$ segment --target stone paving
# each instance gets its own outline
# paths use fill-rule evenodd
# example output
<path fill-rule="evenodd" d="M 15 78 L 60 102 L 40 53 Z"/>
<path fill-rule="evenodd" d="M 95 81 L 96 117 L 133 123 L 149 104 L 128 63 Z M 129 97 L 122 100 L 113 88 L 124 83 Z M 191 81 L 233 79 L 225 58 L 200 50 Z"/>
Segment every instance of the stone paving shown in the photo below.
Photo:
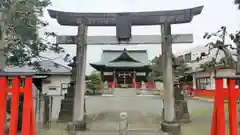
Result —
<path fill-rule="evenodd" d="M 120 112 L 127 112 L 129 120 L 129 135 L 142 135 L 144 134 L 153 135 L 157 134 L 160 135 L 162 134 L 159 127 L 161 120 L 161 113 L 163 106 L 162 100 L 160 96 L 137 96 L 134 92 L 136 91 L 129 89 L 119 89 L 115 91 L 114 96 L 104 96 L 106 97 L 98 96 L 87 97 L 87 112 L 89 117 L 88 120 L 88 131 L 80 133 L 83 135 L 113 135 L 118 134 L 117 128 L 118 130 L 119 116 Z M 196 100 L 188 99 L 188 105 L 192 120 L 191 123 L 182 124 L 182 134 L 185 135 L 210 135 L 210 129 L 212 110 L 212 102 L 208 102 Z M 39 135 L 72 135 L 64 131 L 64 126 L 57 126 L 50 130 L 43 133 Z"/>

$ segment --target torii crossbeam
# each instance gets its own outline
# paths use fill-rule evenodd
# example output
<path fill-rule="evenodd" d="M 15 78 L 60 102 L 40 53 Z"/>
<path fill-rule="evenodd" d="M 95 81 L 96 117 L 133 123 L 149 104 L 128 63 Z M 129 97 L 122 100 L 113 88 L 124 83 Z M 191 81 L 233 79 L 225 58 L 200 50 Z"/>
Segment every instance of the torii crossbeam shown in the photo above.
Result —
<path fill-rule="evenodd" d="M 130 41 L 120 41 L 115 37 L 117 36 L 88 36 L 87 39 L 87 45 L 111 45 L 126 44 L 130 44 L 134 45 L 139 44 L 161 44 L 162 42 L 161 38 L 158 38 L 162 36 L 160 35 L 133 35 Z M 174 44 L 189 43 L 193 43 L 193 34 L 174 34 L 176 35 L 172 35 L 172 43 Z M 61 35 L 56 37 L 56 43 L 59 44 L 77 44 L 77 34 L 76 36 L 70 35 Z"/>

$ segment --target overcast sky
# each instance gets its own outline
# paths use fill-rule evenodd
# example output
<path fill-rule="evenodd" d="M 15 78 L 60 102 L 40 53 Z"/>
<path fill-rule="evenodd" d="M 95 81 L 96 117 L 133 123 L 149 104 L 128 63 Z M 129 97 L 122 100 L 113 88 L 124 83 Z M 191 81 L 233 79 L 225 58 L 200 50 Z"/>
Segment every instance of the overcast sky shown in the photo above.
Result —
<path fill-rule="evenodd" d="M 173 44 L 173 52 L 183 52 L 195 46 L 204 45 L 207 41 L 203 40 L 202 37 L 205 32 L 214 32 L 218 30 L 223 25 L 227 27 L 229 33 L 234 32 L 238 30 L 240 26 L 240 11 L 236 10 L 236 6 L 233 4 L 233 0 L 51 0 L 53 4 L 47 8 L 54 9 L 63 11 L 82 12 L 120 12 L 151 11 L 170 10 L 188 8 L 204 5 L 203 12 L 199 15 L 195 17 L 191 23 L 187 24 L 172 25 L 172 34 L 186 33 L 190 33 L 194 34 L 194 44 Z M 134 46 L 88 46 L 87 56 L 87 60 L 88 64 L 86 69 L 88 74 L 89 73 L 94 70 L 89 66 L 89 62 L 95 62 L 99 61 L 103 49 L 121 49 L 125 48 L 130 49 L 146 49 L 149 55 L 149 59 L 151 59 L 155 56 L 159 55 L 161 51 L 161 45 L 136 45 Z M 44 20 L 47 20 L 50 24 L 49 26 L 40 32 L 45 31 L 52 31 L 58 34 L 76 35 L 77 31 L 77 27 L 60 26 L 55 20 L 50 18 L 46 11 L 44 15 Z M 88 35 L 115 35 L 115 27 L 88 27 Z M 132 27 L 132 34 L 160 34 L 160 26 L 143 26 L 139 27 Z M 76 52 L 76 45 L 63 45 L 66 51 L 67 52 L 74 56 Z M 60 59 L 57 61 L 62 63 Z"/>

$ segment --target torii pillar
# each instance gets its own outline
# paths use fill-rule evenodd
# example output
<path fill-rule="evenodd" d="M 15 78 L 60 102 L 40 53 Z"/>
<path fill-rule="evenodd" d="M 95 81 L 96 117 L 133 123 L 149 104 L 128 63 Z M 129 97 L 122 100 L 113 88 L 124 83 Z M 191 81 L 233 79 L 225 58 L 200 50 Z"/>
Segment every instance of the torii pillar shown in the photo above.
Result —
<path fill-rule="evenodd" d="M 189 42 L 189 36 L 183 35 L 179 35 L 177 36 L 171 35 L 170 29 L 170 25 L 173 24 L 187 23 L 191 22 L 194 16 L 200 14 L 202 10 L 203 6 L 181 10 L 165 11 L 141 12 L 115 13 L 81 13 L 65 12 L 52 10 L 48 10 L 50 16 L 56 19 L 60 25 L 78 26 L 78 36 L 61 36 L 57 38 L 58 43 L 67 44 L 65 43 L 73 44 L 77 44 L 77 62 L 77 76 L 76 80 L 82 81 L 76 83 L 75 89 L 74 112 L 73 122 L 78 124 L 75 126 L 80 127 L 85 127 L 83 128 L 78 128 L 81 130 L 86 130 L 86 126 L 80 126 L 82 125 L 86 125 L 86 121 L 84 121 L 84 87 L 81 85 L 84 85 L 84 81 L 82 76 L 85 76 L 85 68 L 86 64 L 85 62 L 86 48 L 82 46 L 93 44 L 97 45 L 108 44 L 162 44 L 163 48 L 163 60 L 165 63 L 164 70 L 166 71 L 164 77 L 165 82 L 169 82 L 164 84 L 165 92 L 164 96 L 165 100 L 164 104 L 165 112 L 165 117 L 162 126 L 162 130 L 175 135 L 179 134 L 180 129 L 180 125 L 174 121 L 175 117 L 174 96 L 173 88 L 172 59 L 172 43 L 188 43 L 192 43 L 192 35 L 190 35 L 191 41 Z M 162 40 L 160 35 L 141 35 L 131 36 L 131 25 L 162 25 Z M 85 30 L 86 26 L 116 26 L 116 36 L 99 36 L 89 37 L 86 40 L 87 34 Z M 185 38 L 188 37 L 188 40 Z"/>

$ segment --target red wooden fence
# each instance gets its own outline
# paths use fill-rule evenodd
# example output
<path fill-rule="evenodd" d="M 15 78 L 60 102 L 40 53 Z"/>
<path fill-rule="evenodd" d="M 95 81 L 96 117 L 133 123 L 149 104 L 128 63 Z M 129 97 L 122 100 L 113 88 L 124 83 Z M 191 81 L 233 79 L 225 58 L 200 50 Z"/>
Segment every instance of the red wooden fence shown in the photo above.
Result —
<path fill-rule="evenodd" d="M 211 134 L 212 135 L 225 135 L 226 133 L 225 113 L 225 111 L 228 111 L 229 127 L 229 135 L 238 135 L 237 113 L 237 106 L 236 108 L 237 102 L 237 98 L 240 94 L 240 89 L 239 91 L 236 87 L 235 89 L 235 79 L 233 78 L 228 78 L 228 88 L 223 88 L 223 79 L 225 78 L 216 78 L 215 82 L 216 90 L 196 90 L 194 91 L 194 95 L 208 97 L 213 97 L 214 99 L 214 109 L 212 117 Z M 228 110 L 225 110 L 224 105 L 225 105 L 224 102 L 226 99 L 228 102 Z"/>
<path fill-rule="evenodd" d="M 0 135 L 4 135 L 6 133 L 5 132 L 6 110 L 8 93 L 12 93 L 11 104 L 10 124 L 9 131 L 9 135 L 17 135 L 18 129 L 17 130 L 18 125 L 19 101 L 20 94 L 22 93 L 24 97 L 23 105 L 22 124 L 22 135 L 36 135 L 34 112 L 32 94 L 32 74 L 30 75 L 25 75 L 23 79 L 24 79 L 24 85 L 21 89 L 20 86 L 20 79 L 21 79 L 19 75 L 14 75 L 12 74 L 10 75 L 6 73 L 0 73 L 0 84 L 1 88 L 0 93 Z M 12 87 L 8 87 L 8 80 L 10 76 L 12 80 Z"/>
<path fill-rule="evenodd" d="M 12 93 L 11 104 L 11 111 L 9 135 L 17 135 L 19 104 L 19 98 L 21 92 L 24 96 L 23 108 L 22 135 L 36 135 L 35 123 L 34 114 L 32 94 L 32 79 L 31 75 L 24 75 L 24 87 L 20 88 L 20 76 L 15 75 L 11 75 L 12 81 L 12 86 L 10 89 L 8 86 L 8 76 L 4 75 L 5 74 L 0 75 L 0 84 L 1 88 L 0 93 L 0 135 L 4 135 L 5 129 L 6 111 L 7 101 L 7 97 L 8 93 Z M 223 88 L 223 78 L 217 78 L 215 82 L 216 89 L 215 91 L 203 90 L 196 91 L 195 95 L 196 94 L 209 95 L 214 97 L 214 109 L 212 117 L 211 135 L 225 135 L 226 133 L 225 113 L 224 106 L 224 100 L 228 100 L 229 125 L 229 129 L 230 135 L 238 135 L 237 112 L 237 96 L 240 95 L 240 90 L 235 88 L 235 78 L 228 78 L 228 88 Z"/>

